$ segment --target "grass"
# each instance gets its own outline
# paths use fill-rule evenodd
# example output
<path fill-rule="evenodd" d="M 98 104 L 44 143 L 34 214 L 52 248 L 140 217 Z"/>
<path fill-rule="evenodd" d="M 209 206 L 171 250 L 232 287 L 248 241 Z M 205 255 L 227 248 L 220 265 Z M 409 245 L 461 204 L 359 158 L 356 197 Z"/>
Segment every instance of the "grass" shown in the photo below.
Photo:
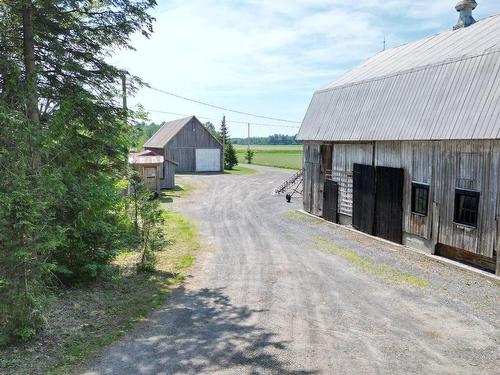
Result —
<path fill-rule="evenodd" d="M 302 168 L 303 153 L 303 149 L 301 145 L 250 145 L 251 148 L 254 152 L 254 158 L 252 164 L 266 166 L 298 170 Z M 243 145 L 235 145 L 237 153 L 238 159 L 242 163 L 246 162 L 245 158 L 247 146 Z"/>
<path fill-rule="evenodd" d="M 402 272 L 387 264 L 375 262 L 371 257 L 366 256 L 362 256 L 353 250 L 341 248 L 332 243 L 327 239 L 319 237 L 316 241 L 320 248 L 326 250 L 331 253 L 346 260 L 358 269 L 380 278 L 388 282 L 399 284 L 404 284 L 417 287 L 427 287 L 431 284 L 426 280 L 417 275 L 414 275 L 406 272 Z"/>
<path fill-rule="evenodd" d="M 196 226 L 178 213 L 167 210 L 165 231 L 168 245 L 164 250 L 158 253 L 158 261 L 155 272 L 150 274 L 136 273 L 136 266 L 139 259 L 139 253 L 130 251 L 121 253 L 113 263 L 113 273 L 107 278 L 96 283 L 58 291 L 46 315 L 47 322 L 46 328 L 36 340 L 22 346 L 0 349 L 0 374 L 5 375 L 43 374 L 50 375 L 71 373 L 106 346 L 112 343 L 136 326 L 137 323 L 147 318 L 150 312 L 167 301 L 172 289 L 182 281 L 195 260 L 200 245 Z M 165 194 L 169 197 L 177 194 L 186 195 L 193 188 L 185 185 Z"/>
<path fill-rule="evenodd" d="M 188 195 L 194 190 L 194 186 L 187 183 L 181 183 L 183 184 L 176 185 L 174 188 L 166 190 L 162 190 L 160 197 L 161 204 L 165 204 L 172 203 L 175 198 L 180 198 L 184 197 Z M 168 206 L 164 206 L 165 209 Z"/>
<path fill-rule="evenodd" d="M 257 173 L 257 171 L 253 169 L 239 166 L 237 166 L 232 168 L 232 170 L 225 169 L 224 173 L 229 174 L 253 174 Z"/>
<path fill-rule="evenodd" d="M 303 221 L 318 224 L 322 224 L 324 223 L 321 219 L 314 217 L 305 214 L 296 210 L 291 210 L 286 212 L 286 216 L 290 217 L 291 218 Z"/>

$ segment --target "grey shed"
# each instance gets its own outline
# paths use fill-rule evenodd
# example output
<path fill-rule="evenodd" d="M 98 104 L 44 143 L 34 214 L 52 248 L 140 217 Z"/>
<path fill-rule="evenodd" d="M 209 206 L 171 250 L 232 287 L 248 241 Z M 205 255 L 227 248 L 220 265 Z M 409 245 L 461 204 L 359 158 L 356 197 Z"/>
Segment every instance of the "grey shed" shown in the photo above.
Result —
<path fill-rule="evenodd" d="M 144 148 L 164 156 L 165 162 L 163 163 L 161 185 L 162 188 L 170 188 L 174 187 L 173 177 L 176 172 L 222 172 L 222 145 L 205 127 L 195 116 L 190 116 L 185 118 L 163 123 L 161 128 L 145 143 Z"/>
<path fill-rule="evenodd" d="M 497 256 L 500 246 L 500 14 L 475 23 L 469 22 L 462 27 L 381 52 L 314 93 L 297 138 L 304 141 L 304 207 L 306 211 L 377 236 L 471 264 L 492 271 L 499 269 Z"/>

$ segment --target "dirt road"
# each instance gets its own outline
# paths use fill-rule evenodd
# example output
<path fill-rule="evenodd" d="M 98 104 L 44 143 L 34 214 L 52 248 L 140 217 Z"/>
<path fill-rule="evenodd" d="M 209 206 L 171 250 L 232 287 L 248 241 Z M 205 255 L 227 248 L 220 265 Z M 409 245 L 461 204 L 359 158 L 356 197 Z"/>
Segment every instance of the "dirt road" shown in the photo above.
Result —
<path fill-rule="evenodd" d="M 258 167 L 259 173 L 254 175 L 227 175 L 183 176 L 178 181 L 188 180 L 200 187 L 190 197 L 179 200 L 175 207 L 198 223 L 207 249 L 200 257 L 191 277 L 183 288 L 175 292 L 168 305 L 156 312 L 134 332 L 107 350 L 89 366 L 88 374 L 299 374 L 498 374 L 500 366 L 500 286 L 496 283 L 454 268 L 440 264 L 404 249 L 369 239 L 361 235 L 296 214 L 294 210 L 301 206 L 300 199 L 287 205 L 284 198 L 271 196 L 272 189 L 288 176 L 290 172 Z"/>

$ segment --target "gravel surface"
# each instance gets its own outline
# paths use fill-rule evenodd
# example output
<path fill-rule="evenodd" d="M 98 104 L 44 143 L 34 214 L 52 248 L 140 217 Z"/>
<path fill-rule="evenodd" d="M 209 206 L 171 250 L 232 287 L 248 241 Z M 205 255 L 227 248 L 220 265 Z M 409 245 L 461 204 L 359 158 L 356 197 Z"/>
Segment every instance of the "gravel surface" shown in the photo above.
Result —
<path fill-rule="evenodd" d="M 500 374 L 500 287 L 498 283 L 434 261 L 405 249 L 368 238 L 362 235 L 295 213 L 301 206 L 301 198 L 296 198 L 288 205 L 283 197 L 271 197 L 271 190 L 290 175 L 289 171 L 254 166 L 260 173 L 252 175 L 200 175 L 179 177 L 178 182 L 184 181 L 199 187 L 193 194 L 174 203 L 174 207 L 198 223 L 206 250 L 201 254 L 189 280 L 174 293 L 168 305 L 152 314 L 151 318 L 119 342 L 107 349 L 89 365 L 86 374 L 290 374 Z"/>

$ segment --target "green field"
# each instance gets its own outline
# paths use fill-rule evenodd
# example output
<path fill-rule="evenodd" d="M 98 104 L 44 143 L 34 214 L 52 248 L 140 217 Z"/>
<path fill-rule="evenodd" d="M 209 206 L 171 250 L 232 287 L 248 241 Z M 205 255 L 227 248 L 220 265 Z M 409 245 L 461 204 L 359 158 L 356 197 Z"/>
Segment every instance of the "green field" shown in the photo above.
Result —
<path fill-rule="evenodd" d="M 250 147 L 254 152 L 254 157 L 253 164 L 258 165 L 300 170 L 302 167 L 303 152 L 302 145 L 251 145 Z M 247 146 L 245 145 L 235 145 L 239 162 L 244 163 L 246 162 L 245 157 Z"/>

